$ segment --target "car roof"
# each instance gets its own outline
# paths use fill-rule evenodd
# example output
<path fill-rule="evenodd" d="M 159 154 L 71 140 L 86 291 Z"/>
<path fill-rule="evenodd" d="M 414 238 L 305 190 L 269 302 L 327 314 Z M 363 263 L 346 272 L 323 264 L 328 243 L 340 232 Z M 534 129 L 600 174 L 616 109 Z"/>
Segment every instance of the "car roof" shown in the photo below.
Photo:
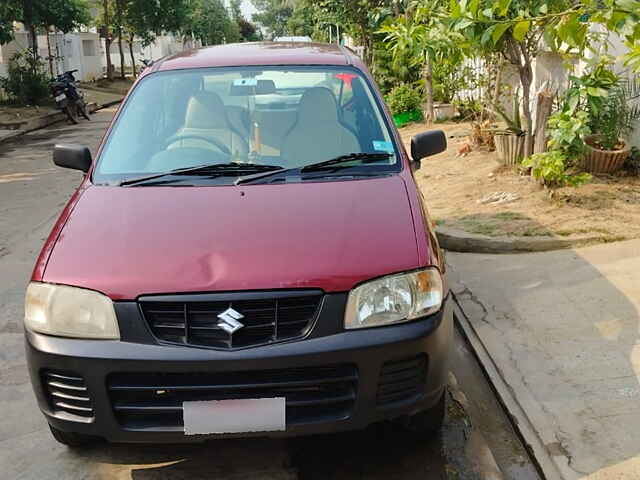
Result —
<path fill-rule="evenodd" d="M 152 71 L 160 71 L 193 68 L 236 66 L 294 65 L 334 65 L 339 66 L 354 65 L 362 69 L 364 68 L 359 58 L 352 52 L 346 48 L 334 44 L 291 42 L 254 42 L 250 43 L 227 44 L 188 50 L 166 57 L 155 64 Z"/>

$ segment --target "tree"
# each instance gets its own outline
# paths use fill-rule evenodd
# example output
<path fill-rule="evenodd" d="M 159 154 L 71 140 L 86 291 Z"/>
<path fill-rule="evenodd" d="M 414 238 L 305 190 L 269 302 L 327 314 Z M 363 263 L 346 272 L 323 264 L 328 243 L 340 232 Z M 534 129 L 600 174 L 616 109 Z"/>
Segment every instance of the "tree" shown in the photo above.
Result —
<path fill-rule="evenodd" d="M 242 41 L 254 41 L 258 40 L 257 30 L 256 26 L 247 20 L 243 15 L 241 9 L 241 0 L 232 0 L 230 6 L 232 20 L 237 24 L 240 35 Z"/>
<path fill-rule="evenodd" d="M 0 44 L 7 43 L 13 39 L 13 28 L 12 23 L 15 21 L 22 22 L 29 34 L 29 44 L 34 60 L 38 60 L 37 37 L 37 30 L 47 31 L 52 26 L 56 29 L 66 33 L 84 24 L 88 24 L 90 19 L 88 7 L 85 0 L 3 0 L 0 6 Z"/>
<path fill-rule="evenodd" d="M 286 35 L 288 32 L 288 20 L 292 17 L 294 10 L 293 5 L 283 0 L 252 0 L 253 5 L 259 11 L 253 15 L 252 19 L 267 30 L 269 38 L 273 38 Z"/>
<path fill-rule="evenodd" d="M 183 36 L 197 39 L 201 41 L 203 45 L 213 45 L 224 43 L 236 42 L 240 40 L 240 32 L 237 23 L 232 20 L 227 10 L 220 0 L 186 0 L 186 13 L 185 20 L 180 29 Z"/>
<path fill-rule="evenodd" d="M 417 4 L 406 11 L 404 16 L 400 16 L 393 22 L 384 26 L 380 31 L 386 34 L 385 42 L 390 45 L 393 56 L 395 68 L 401 68 L 403 63 L 408 60 L 411 66 L 421 65 L 426 100 L 424 112 L 426 123 L 435 121 L 433 76 L 434 64 L 447 62 L 451 59 L 456 59 L 459 63 L 461 56 L 461 50 L 457 45 L 462 43 L 463 38 L 459 33 L 449 31 L 440 19 L 446 12 L 443 0 L 428 0 Z"/>
<path fill-rule="evenodd" d="M 128 35 L 129 51 L 134 76 L 137 74 L 133 46 L 135 39 L 139 38 L 143 47 L 152 44 L 157 36 L 163 32 L 179 32 L 187 20 L 188 10 L 188 3 L 184 0 L 159 0 L 152 2 L 145 0 L 127 0 L 124 15 L 124 22 L 123 29 Z"/>
<path fill-rule="evenodd" d="M 473 0 L 468 2 L 451 1 L 452 28 L 465 34 L 471 48 L 492 50 L 500 54 L 517 69 L 522 90 L 524 129 L 529 138 L 525 145 L 525 156 L 530 155 L 532 146 L 530 139 L 533 133 L 531 105 L 531 86 L 533 78 L 532 64 L 536 56 L 546 45 L 559 51 L 583 53 L 589 46 L 602 45 L 590 25 L 601 24 L 609 31 L 619 33 L 626 41 L 631 50 L 627 60 L 633 65 L 634 46 L 640 37 L 640 2 L 636 0 L 496 0 Z"/>

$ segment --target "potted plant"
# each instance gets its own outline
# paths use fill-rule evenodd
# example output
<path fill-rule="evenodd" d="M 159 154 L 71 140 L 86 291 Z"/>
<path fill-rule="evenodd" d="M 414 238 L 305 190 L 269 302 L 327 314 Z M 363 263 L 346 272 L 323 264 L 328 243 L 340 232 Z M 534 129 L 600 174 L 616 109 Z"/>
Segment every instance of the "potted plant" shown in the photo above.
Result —
<path fill-rule="evenodd" d="M 600 107 L 595 111 L 590 112 L 590 124 L 593 134 L 585 137 L 584 169 L 593 173 L 611 173 L 621 169 L 625 161 L 630 156 L 631 147 L 625 138 L 633 129 L 635 122 L 640 119 L 640 105 L 634 103 L 640 96 L 640 86 L 637 78 L 632 80 L 621 80 L 609 90 Z"/>
<path fill-rule="evenodd" d="M 388 95 L 386 99 L 388 105 L 394 118 L 394 122 L 398 128 L 403 126 L 410 122 L 422 120 L 422 114 L 420 108 L 422 101 L 421 96 L 418 90 L 407 84 L 402 84 L 393 88 Z"/>
<path fill-rule="evenodd" d="M 494 108 L 497 114 L 501 116 L 507 125 L 507 129 L 494 132 L 494 140 L 497 154 L 499 159 L 503 164 L 512 166 L 519 165 L 523 157 L 526 136 L 521 124 L 519 97 L 517 91 L 513 95 L 512 117 L 509 117 L 499 104 L 494 104 Z"/>

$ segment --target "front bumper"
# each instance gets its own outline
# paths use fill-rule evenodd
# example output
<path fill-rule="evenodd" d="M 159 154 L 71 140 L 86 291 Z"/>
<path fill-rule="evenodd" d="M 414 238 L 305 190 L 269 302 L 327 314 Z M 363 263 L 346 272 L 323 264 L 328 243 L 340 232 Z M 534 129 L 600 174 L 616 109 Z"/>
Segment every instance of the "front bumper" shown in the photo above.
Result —
<path fill-rule="evenodd" d="M 132 426 L 124 423 L 114 410 L 113 391 L 109 390 L 109 380 L 114 375 L 167 375 L 218 374 L 230 377 L 237 373 L 260 372 L 288 369 L 304 370 L 337 365 L 350 365 L 356 373 L 355 398 L 342 415 L 289 423 L 289 406 L 287 406 L 287 428 L 285 432 L 245 434 L 239 436 L 291 436 L 324 433 L 365 428 L 369 424 L 419 412 L 436 404 L 446 384 L 447 362 L 453 327 L 452 310 L 449 297 L 439 313 L 410 323 L 394 326 L 342 332 L 298 341 L 234 351 L 223 351 L 123 341 L 99 341 L 61 338 L 26 332 L 26 349 L 31 379 L 40 408 L 51 425 L 60 430 L 102 437 L 111 442 L 171 443 L 207 440 L 221 435 L 186 436 L 179 426 L 165 427 L 162 423 Z M 415 395 L 386 404 L 380 405 L 380 386 L 385 364 L 418 358 L 425 358 L 424 381 Z M 83 377 L 93 410 L 89 418 L 77 417 L 55 408 L 42 376 L 52 371 Z"/>

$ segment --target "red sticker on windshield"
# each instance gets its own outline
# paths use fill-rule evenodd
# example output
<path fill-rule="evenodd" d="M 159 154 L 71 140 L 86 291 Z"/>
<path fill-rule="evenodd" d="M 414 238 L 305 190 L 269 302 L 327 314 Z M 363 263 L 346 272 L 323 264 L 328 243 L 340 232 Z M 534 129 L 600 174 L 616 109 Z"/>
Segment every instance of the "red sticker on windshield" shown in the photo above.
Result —
<path fill-rule="evenodd" d="M 344 73 L 339 73 L 334 76 L 344 82 L 346 85 L 351 86 L 352 84 L 352 80 L 356 78 L 357 76 L 356 74 Z"/>

